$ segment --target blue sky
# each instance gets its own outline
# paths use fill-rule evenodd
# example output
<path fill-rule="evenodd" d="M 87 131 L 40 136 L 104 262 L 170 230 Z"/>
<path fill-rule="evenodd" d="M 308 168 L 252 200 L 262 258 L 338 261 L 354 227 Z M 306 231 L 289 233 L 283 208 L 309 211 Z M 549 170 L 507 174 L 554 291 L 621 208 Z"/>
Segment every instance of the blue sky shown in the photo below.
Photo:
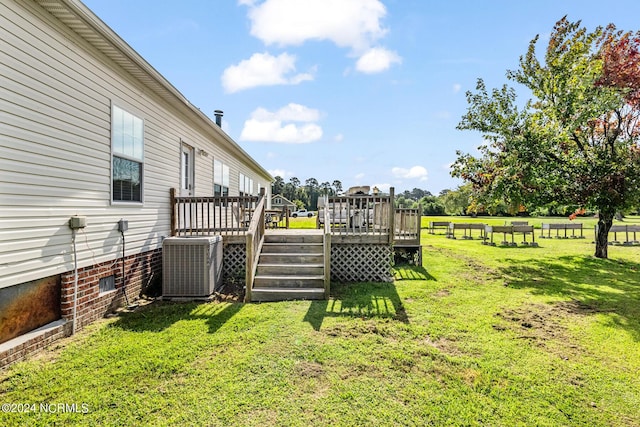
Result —
<path fill-rule="evenodd" d="M 377 186 L 384 190 L 394 185 L 397 193 L 417 187 L 436 193 L 462 184 L 449 176 L 448 166 L 455 160 L 456 149 L 473 153 L 482 140 L 479 134 L 455 130 L 467 107 L 465 92 L 474 89 L 477 78 L 482 77 L 490 88 L 507 83 L 506 70 L 517 68 L 519 56 L 525 54 L 530 40 L 540 34 L 540 50 L 544 49 L 554 23 L 565 15 L 572 21 L 580 20 L 590 30 L 613 22 L 621 30 L 639 30 L 640 1 L 622 0 L 610 3 L 588 0 L 463 0 L 453 1 L 407 0 L 190 0 L 172 1 L 142 0 L 83 0 L 86 5 L 164 76 L 196 106 L 212 118 L 214 109 L 224 110 L 223 129 L 274 176 L 325 181 L 341 180 L 344 188 L 357 185 Z"/>

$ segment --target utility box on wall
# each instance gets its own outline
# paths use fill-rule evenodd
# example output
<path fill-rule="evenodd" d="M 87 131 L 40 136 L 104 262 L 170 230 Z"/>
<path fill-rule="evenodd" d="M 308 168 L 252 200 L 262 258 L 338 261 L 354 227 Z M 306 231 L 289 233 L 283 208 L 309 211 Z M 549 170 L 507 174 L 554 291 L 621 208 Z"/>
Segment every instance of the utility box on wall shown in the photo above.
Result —
<path fill-rule="evenodd" d="M 221 285 L 223 254 L 223 244 L 221 236 L 211 236 L 209 237 L 171 237 L 164 240 L 163 245 L 163 278 L 162 293 L 163 297 L 208 297 Z"/>

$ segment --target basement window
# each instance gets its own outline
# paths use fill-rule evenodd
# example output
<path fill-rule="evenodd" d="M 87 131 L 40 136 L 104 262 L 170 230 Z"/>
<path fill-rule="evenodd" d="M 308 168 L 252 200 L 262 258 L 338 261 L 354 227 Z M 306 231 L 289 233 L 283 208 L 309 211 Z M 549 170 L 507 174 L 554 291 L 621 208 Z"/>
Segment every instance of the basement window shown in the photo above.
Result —
<path fill-rule="evenodd" d="M 110 275 L 112 276 L 107 276 L 99 279 L 99 293 L 103 293 L 115 290 L 115 275 Z"/>

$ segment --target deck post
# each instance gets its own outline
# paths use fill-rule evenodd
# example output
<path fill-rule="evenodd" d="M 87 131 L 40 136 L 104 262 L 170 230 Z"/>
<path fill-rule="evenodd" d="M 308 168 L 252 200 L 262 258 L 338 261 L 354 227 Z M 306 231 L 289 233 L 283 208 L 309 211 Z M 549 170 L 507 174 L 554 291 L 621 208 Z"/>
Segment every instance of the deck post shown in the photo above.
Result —
<path fill-rule="evenodd" d="M 170 210 L 171 208 L 170 217 L 170 234 L 172 237 L 177 235 L 177 226 L 176 203 L 176 188 L 170 188 Z"/>
<path fill-rule="evenodd" d="M 244 302 L 247 303 L 251 302 L 251 293 L 253 281 L 253 233 L 249 231 L 246 235 L 246 260 L 245 283 L 245 295 Z"/>
<path fill-rule="evenodd" d="M 389 245 L 393 245 L 394 241 L 395 225 L 395 214 L 394 187 L 390 187 L 389 194 L 390 197 L 389 200 L 390 205 L 389 210 Z"/>
<path fill-rule="evenodd" d="M 324 219 L 324 236 L 323 240 L 324 258 L 324 296 L 325 300 L 328 300 L 330 296 L 331 265 L 331 225 L 329 219 L 328 206 L 328 195 L 324 195 L 324 202 L 325 200 L 323 212 Z M 319 224 L 319 218 L 320 212 L 318 212 L 318 226 Z"/>
<path fill-rule="evenodd" d="M 324 238 L 324 298 L 328 301 L 330 294 L 331 265 L 331 233 L 326 233 L 325 231 Z"/>

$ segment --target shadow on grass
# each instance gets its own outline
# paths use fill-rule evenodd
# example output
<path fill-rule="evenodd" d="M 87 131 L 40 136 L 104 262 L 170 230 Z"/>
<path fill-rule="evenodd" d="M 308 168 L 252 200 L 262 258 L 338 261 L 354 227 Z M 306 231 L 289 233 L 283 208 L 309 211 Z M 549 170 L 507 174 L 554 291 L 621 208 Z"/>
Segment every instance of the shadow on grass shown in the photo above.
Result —
<path fill-rule="evenodd" d="M 209 333 L 214 333 L 231 318 L 243 308 L 244 304 L 240 303 L 203 303 L 191 302 L 185 303 L 157 302 L 151 305 L 133 312 L 121 314 L 117 321 L 111 324 L 110 327 L 136 332 L 161 332 L 179 321 L 204 319 L 209 327 Z"/>
<path fill-rule="evenodd" d="M 585 315 L 599 313 L 613 313 L 610 317 L 612 326 L 622 328 L 631 333 L 635 340 L 640 341 L 640 263 L 619 260 L 601 259 L 589 257 L 580 257 L 564 256 L 552 261 L 531 259 L 524 264 L 520 260 L 506 259 L 511 264 L 500 269 L 507 279 L 507 286 L 516 288 L 529 289 L 535 294 L 550 295 L 575 301 L 573 313 Z"/>
<path fill-rule="evenodd" d="M 419 266 L 408 264 L 404 264 L 395 267 L 394 270 L 394 278 L 397 280 L 421 280 L 436 281 L 436 278 L 429 273 L 423 266 Z"/>
<path fill-rule="evenodd" d="M 370 318 L 391 319 L 406 323 L 410 323 L 407 314 L 393 283 L 379 283 L 364 282 L 360 283 L 332 283 L 332 294 L 330 300 L 320 300 L 312 301 L 308 310 L 303 320 L 310 323 L 315 330 L 320 330 L 323 322 L 326 317 Z"/>

